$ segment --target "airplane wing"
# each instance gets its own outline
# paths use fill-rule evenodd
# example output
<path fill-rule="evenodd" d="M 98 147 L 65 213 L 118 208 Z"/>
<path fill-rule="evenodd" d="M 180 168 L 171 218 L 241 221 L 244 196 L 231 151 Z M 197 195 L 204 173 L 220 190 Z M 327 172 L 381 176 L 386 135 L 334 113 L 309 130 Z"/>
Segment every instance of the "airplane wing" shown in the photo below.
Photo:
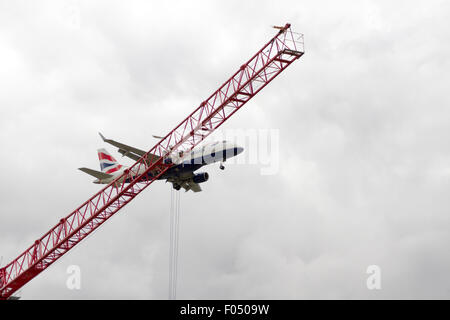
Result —
<path fill-rule="evenodd" d="M 80 168 L 78 169 L 84 172 L 101 180 L 110 178 L 112 175 L 98 171 L 92 169 L 86 168 L 82 167 L 84 168 Z"/>
<path fill-rule="evenodd" d="M 136 161 L 140 159 L 145 153 L 146 155 L 146 151 L 136 148 L 127 145 L 116 141 L 111 139 L 106 139 L 100 132 L 99 134 L 103 141 L 112 145 L 118 148 L 118 152 L 122 154 L 124 156 L 126 156 Z M 157 161 L 159 158 L 159 156 L 151 154 L 148 154 L 149 158 L 152 159 L 153 157 L 153 162 Z"/>

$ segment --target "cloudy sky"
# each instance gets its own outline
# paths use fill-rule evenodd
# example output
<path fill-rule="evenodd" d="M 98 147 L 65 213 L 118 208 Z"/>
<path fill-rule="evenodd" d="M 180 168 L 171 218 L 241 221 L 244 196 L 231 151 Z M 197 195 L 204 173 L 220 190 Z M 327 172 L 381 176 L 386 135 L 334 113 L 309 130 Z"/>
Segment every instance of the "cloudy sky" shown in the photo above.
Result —
<path fill-rule="evenodd" d="M 277 32 L 269 26 L 290 22 L 294 30 L 305 34 L 306 53 L 225 124 L 224 131 L 247 130 L 276 132 L 279 138 L 278 169 L 271 175 L 262 175 L 263 162 L 230 165 L 222 172 L 216 164 L 209 167 L 210 179 L 203 187 L 204 193 L 181 193 L 180 253 L 177 297 L 183 299 L 312 299 L 450 298 L 450 258 L 448 247 L 450 240 L 450 117 L 448 87 L 450 80 L 450 4 L 446 1 L 268 1 L 73 1 L 0 1 L 0 155 L 1 163 L 0 253 L 4 266 L 100 188 L 77 167 L 99 168 L 95 149 L 105 147 L 118 157 L 114 149 L 103 144 L 96 132 L 147 150 L 156 143 L 151 134 L 165 135 Z M 22 299 L 166 299 L 168 295 L 168 269 L 170 186 L 158 181 L 89 237 L 21 290 Z M 81 267 L 81 290 L 70 290 L 66 287 L 67 269 L 71 264 Z M 367 267 L 375 264 L 381 271 L 381 290 L 367 289 Z M 243 158 L 255 147 L 247 146 Z"/>

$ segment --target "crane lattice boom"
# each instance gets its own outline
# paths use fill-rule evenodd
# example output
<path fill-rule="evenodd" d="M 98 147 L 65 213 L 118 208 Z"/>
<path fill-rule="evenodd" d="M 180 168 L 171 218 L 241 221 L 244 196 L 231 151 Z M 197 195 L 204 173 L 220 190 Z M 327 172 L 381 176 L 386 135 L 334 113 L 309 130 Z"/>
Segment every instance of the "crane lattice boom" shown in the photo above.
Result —
<path fill-rule="evenodd" d="M 303 36 L 295 33 L 290 29 L 290 24 L 285 24 L 272 39 L 247 62 L 243 65 L 207 99 L 200 104 L 192 113 L 171 131 L 122 175 L 102 189 L 67 216 L 61 219 L 58 223 L 15 259 L 0 270 L 0 299 L 7 299 L 16 291 L 52 264 L 133 199 L 173 165 L 166 160 L 170 154 L 190 151 L 210 134 L 219 127 L 230 117 L 294 61 L 300 58 L 303 54 Z M 120 183 L 127 180 L 130 183 Z"/>

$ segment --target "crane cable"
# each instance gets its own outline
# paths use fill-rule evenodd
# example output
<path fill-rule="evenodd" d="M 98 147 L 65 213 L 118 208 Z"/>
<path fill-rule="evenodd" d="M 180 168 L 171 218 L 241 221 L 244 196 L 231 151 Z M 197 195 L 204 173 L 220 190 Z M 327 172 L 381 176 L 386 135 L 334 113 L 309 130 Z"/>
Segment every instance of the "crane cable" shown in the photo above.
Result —
<path fill-rule="evenodd" d="M 170 218 L 170 233 L 169 274 L 169 300 L 176 300 L 177 276 L 178 265 L 179 231 L 180 209 L 180 193 L 172 188 L 171 191 Z"/>

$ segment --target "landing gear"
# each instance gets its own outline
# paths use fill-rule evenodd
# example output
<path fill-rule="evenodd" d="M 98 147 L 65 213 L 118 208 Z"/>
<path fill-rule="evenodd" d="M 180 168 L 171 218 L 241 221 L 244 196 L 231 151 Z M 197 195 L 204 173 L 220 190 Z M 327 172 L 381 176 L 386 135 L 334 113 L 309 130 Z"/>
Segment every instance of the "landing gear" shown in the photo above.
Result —
<path fill-rule="evenodd" d="M 225 165 L 224 167 L 223 163 L 222 164 L 221 162 L 219 167 L 222 171 L 223 170 L 225 169 Z"/>
<path fill-rule="evenodd" d="M 177 184 L 173 183 L 173 188 L 178 191 L 179 190 L 181 189 L 181 186 Z"/>

